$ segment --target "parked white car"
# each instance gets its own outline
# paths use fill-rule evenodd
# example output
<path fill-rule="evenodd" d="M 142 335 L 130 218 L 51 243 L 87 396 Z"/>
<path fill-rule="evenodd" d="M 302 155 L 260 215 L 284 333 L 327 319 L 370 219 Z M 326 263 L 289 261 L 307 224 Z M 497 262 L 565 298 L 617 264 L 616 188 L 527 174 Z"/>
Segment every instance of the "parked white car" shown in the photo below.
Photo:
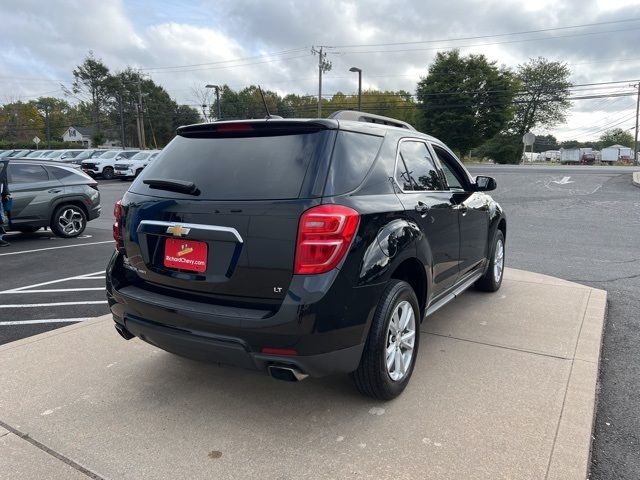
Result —
<path fill-rule="evenodd" d="M 140 151 L 126 161 L 120 161 L 115 164 L 114 170 L 115 176 L 123 180 L 137 177 L 140 173 L 160 152 L 159 150 L 150 150 L 146 151 Z"/>
<path fill-rule="evenodd" d="M 114 176 L 114 169 L 115 165 L 119 160 L 128 159 L 135 155 L 140 150 L 108 150 L 100 156 L 82 161 L 82 171 L 93 177 L 100 176 L 104 179 L 112 179 Z"/>
<path fill-rule="evenodd" d="M 55 161 L 65 163 L 74 163 L 74 159 L 84 151 L 86 151 L 82 149 L 66 149 L 62 150 L 55 150 L 39 158 L 49 161 Z"/>

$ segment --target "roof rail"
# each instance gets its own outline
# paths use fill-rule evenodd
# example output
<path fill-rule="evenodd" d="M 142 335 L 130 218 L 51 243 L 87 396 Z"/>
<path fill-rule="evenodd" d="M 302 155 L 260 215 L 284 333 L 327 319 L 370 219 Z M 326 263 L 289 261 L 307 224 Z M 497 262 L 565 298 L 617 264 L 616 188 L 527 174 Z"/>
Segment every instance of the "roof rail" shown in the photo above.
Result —
<path fill-rule="evenodd" d="M 387 125 L 415 131 L 416 129 L 410 124 L 406 122 L 392 118 L 374 114 L 352 110 L 338 110 L 327 117 L 331 119 L 342 120 L 348 120 L 364 122 Z"/>

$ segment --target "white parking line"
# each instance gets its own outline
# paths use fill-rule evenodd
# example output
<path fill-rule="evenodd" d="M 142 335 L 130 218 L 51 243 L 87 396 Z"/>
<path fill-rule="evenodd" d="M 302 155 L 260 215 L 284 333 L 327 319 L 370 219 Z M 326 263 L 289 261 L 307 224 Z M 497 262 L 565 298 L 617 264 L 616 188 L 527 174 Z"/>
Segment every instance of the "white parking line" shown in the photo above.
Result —
<path fill-rule="evenodd" d="M 84 280 L 91 279 L 95 278 L 94 275 L 104 275 L 104 271 L 102 269 L 101 271 L 89 273 L 87 274 L 68 277 L 62 279 L 54 280 L 12 289 L 7 290 L 0 292 L 1 293 L 15 293 L 19 291 L 26 290 L 52 284 L 65 282 L 72 280 Z"/>
<path fill-rule="evenodd" d="M 90 305 L 107 304 L 106 300 L 102 301 L 91 301 L 69 302 L 40 303 L 36 304 L 8 304 L 0 305 L 0 309 L 15 308 L 23 308 L 46 307 L 62 306 L 79 305 Z"/>
<path fill-rule="evenodd" d="M 90 317 L 80 317 L 78 318 L 54 319 L 23 320 L 21 321 L 8 321 L 0 322 L 0 326 L 8 326 L 23 325 L 34 324 L 57 323 L 69 323 L 86 321 L 93 319 Z"/>
<path fill-rule="evenodd" d="M 78 247 L 94 245 L 110 243 L 113 243 L 113 240 L 107 240 L 109 241 L 92 242 L 84 243 L 80 244 L 68 245 L 53 247 L 49 247 L 38 249 L 27 250 L 23 251 L 15 252 L 2 253 L 0 256 L 18 255 L 21 254 L 52 250 L 59 249 Z"/>
<path fill-rule="evenodd" d="M 5 294 L 19 294 L 42 293 L 58 293 L 71 292 L 94 291 L 104 291 L 106 287 L 86 287 L 84 288 L 50 289 L 22 290 L 12 291 L 4 291 L 0 292 L 0 295 Z"/>

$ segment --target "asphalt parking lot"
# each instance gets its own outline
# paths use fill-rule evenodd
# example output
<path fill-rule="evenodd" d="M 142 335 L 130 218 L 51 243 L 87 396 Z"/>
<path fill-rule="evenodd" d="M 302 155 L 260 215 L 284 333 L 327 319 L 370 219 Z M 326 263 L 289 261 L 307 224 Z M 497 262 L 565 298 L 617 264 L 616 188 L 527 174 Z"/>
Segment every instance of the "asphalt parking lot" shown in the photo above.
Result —
<path fill-rule="evenodd" d="M 631 170 L 626 168 L 592 167 L 496 166 L 470 166 L 471 173 L 493 175 L 498 181 L 498 190 L 492 193 L 508 213 L 507 266 L 555 276 L 606 290 L 610 296 L 601 365 L 600 388 L 592 457 L 592 479 L 640 478 L 640 399 L 636 393 L 640 385 L 640 360 L 637 353 L 640 342 L 637 313 L 640 309 L 640 258 L 637 245 L 640 228 L 640 189 L 631 185 Z M 110 207 L 125 191 L 130 182 L 100 182 L 104 217 L 90 223 L 82 239 L 60 241 L 45 231 L 32 235 L 17 235 L 10 238 L 14 246 L 0 251 L 0 262 L 3 274 L 0 278 L 0 294 L 3 306 L 0 310 L 0 344 L 69 324 L 80 319 L 94 317 L 108 312 L 105 303 L 86 303 L 104 301 L 102 272 L 112 249 Z"/>
<path fill-rule="evenodd" d="M 112 228 L 112 206 L 121 197 L 131 183 L 118 180 L 106 181 L 100 180 L 100 189 L 103 212 L 101 217 L 89 223 L 82 236 L 75 239 L 60 239 L 47 230 L 41 230 L 33 234 L 10 233 L 6 238 L 13 246 L 0 250 L 0 344 L 5 343 L 108 313 L 104 290 L 104 268 L 113 249 Z"/>

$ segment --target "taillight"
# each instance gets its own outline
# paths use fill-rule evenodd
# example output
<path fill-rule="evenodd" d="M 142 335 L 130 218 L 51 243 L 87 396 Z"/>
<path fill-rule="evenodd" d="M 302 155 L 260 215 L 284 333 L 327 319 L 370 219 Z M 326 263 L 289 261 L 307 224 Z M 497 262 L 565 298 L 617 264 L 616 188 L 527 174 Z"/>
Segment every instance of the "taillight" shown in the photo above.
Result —
<path fill-rule="evenodd" d="M 120 251 L 124 250 L 124 245 L 122 235 L 122 224 L 121 226 L 122 218 L 122 209 L 121 200 L 118 200 L 114 206 L 114 214 L 115 220 L 113 226 L 113 237 L 115 241 L 117 250 Z"/>
<path fill-rule="evenodd" d="M 329 271 L 337 266 L 346 253 L 357 230 L 360 218 L 358 212 L 348 207 L 340 205 L 331 205 L 327 204 L 314 207 L 304 212 L 301 217 L 298 232 L 294 269 L 294 274 L 317 274 Z"/>

